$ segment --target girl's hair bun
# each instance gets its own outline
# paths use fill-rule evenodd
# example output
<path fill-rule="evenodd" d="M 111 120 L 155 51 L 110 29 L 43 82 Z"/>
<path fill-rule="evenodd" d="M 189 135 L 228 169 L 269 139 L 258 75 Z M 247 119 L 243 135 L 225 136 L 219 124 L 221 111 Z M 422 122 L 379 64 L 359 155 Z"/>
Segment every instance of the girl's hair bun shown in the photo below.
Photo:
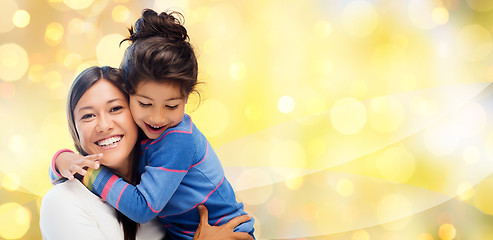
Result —
<path fill-rule="evenodd" d="M 141 18 L 137 20 L 134 26 L 129 28 L 130 36 L 121 42 L 128 40 L 132 43 L 149 38 L 155 37 L 159 37 L 163 38 L 166 42 L 173 43 L 183 43 L 189 41 L 189 37 L 185 28 L 182 24 L 184 18 L 182 14 L 178 12 L 162 12 L 158 15 L 154 10 L 148 9 L 144 9 Z"/>

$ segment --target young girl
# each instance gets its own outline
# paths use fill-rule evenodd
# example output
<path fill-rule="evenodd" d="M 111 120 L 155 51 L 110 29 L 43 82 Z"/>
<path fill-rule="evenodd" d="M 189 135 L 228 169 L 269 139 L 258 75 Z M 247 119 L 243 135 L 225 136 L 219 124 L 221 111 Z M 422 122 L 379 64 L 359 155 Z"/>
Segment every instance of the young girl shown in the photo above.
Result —
<path fill-rule="evenodd" d="M 214 225 L 222 225 L 237 216 L 244 215 L 243 204 L 236 201 L 234 191 L 225 177 L 220 161 L 204 135 L 198 130 L 184 110 L 189 94 L 195 90 L 198 69 L 197 60 L 185 29 L 174 15 L 163 12 L 159 14 L 148 9 L 143 11 L 142 16 L 129 31 L 131 36 L 123 41 L 128 40 L 132 43 L 126 51 L 121 67 L 124 73 L 126 87 L 130 97 L 130 109 L 135 122 L 147 137 L 141 144 L 141 155 L 138 172 L 141 173 L 141 181 L 135 187 L 102 166 L 97 169 L 88 168 L 83 180 L 85 186 L 134 221 L 141 223 L 147 222 L 157 216 L 167 229 L 168 235 L 174 239 L 192 239 L 199 222 L 198 205 L 203 204 L 209 209 L 209 224 Z M 121 136 L 113 136 L 93 143 L 101 148 L 110 149 L 121 140 Z M 248 233 L 253 236 L 253 219 L 236 227 L 235 231 Z M 62 168 L 78 164 L 56 163 L 60 172 L 74 171 L 74 167 Z M 81 173 L 86 172 L 78 168 Z"/>

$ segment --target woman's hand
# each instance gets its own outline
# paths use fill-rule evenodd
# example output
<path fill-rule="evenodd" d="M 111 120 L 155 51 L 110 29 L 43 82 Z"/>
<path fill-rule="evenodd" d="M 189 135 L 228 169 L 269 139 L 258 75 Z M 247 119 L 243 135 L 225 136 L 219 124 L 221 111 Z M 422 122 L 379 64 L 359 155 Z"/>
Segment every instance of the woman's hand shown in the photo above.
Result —
<path fill-rule="evenodd" d="M 99 159 L 102 157 L 102 153 L 84 156 L 75 153 L 67 152 L 62 152 L 56 159 L 55 166 L 56 168 L 62 176 L 70 180 L 73 179 L 75 174 L 77 173 L 83 176 L 87 173 L 85 169 L 90 168 L 98 169 L 100 165 Z"/>
<path fill-rule="evenodd" d="M 251 240 L 255 239 L 249 234 L 244 232 L 235 232 L 233 231 L 236 226 L 251 219 L 251 216 L 247 215 L 238 216 L 232 219 L 227 223 L 223 225 L 219 226 L 211 226 L 208 222 L 208 212 L 207 208 L 203 205 L 199 205 L 198 208 L 200 216 L 200 222 L 197 229 L 193 239 L 196 240 Z"/>

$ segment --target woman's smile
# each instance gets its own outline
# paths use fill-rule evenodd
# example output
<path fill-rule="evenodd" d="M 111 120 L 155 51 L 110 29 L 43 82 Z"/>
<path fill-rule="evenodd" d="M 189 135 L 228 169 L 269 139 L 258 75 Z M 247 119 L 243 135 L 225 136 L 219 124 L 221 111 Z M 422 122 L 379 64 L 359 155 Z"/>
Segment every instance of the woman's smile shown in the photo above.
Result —
<path fill-rule="evenodd" d="M 125 135 L 114 135 L 109 137 L 101 139 L 95 142 L 94 143 L 99 146 L 102 150 L 108 150 L 113 149 L 117 147 L 119 142 L 121 141 L 124 136 Z"/>

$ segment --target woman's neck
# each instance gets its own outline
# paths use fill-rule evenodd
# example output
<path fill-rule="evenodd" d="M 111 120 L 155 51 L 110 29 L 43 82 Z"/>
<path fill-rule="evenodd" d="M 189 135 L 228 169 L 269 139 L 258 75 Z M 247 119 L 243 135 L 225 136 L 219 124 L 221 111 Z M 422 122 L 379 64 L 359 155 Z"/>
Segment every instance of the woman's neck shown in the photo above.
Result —
<path fill-rule="evenodd" d="M 133 165 L 135 164 L 133 164 L 135 160 L 134 156 L 134 152 L 133 150 L 125 161 L 124 160 L 121 166 L 118 166 L 111 168 L 114 173 L 123 179 L 127 182 L 133 184 Z"/>

